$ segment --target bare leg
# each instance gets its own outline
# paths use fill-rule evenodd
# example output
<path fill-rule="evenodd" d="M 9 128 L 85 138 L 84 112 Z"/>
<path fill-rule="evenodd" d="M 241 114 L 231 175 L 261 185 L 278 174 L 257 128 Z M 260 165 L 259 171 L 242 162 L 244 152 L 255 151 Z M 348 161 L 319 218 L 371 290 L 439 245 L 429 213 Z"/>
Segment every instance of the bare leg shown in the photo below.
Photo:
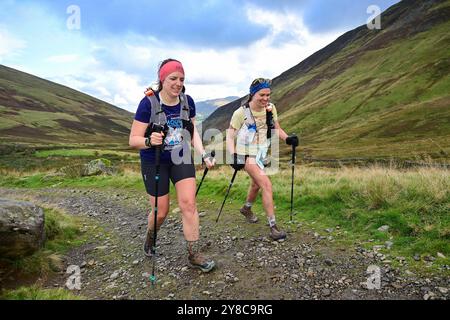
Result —
<path fill-rule="evenodd" d="M 166 218 L 168 214 L 169 208 L 169 194 L 166 194 L 168 195 L 158 197 L 158 203 L 157 224 L 157 230 L 162 225 Z M 154 215 L 153 217 L 155 202 L 155 197 L 151 196 L 149 196 L 152 209 L 152 211 L 148 216 L 148 230 L 154 230 Z"/>
<path fill-rule="evenodd" d="M 260 188 L 256 182 L 252 179 L 252 181 L 249 187 L 248 193 L 246 201 L 252 203 L 254 203 L 257 197 Z"/>
<path fill-rule="evenodd" d="M 188 178 L 180 181 L 175 184 L 177 192 L 178 203 L 182 213 L 183 227 L 184 234 L 186 241 L 186 246 L 188 253 L 188 260 L 191 266 L 195 268 L 198 268 L 204 272 L 210 272 L 215 266 L 215 262 L 207 257 L 206 257 L 200 253 L 199 232 L 199 217 L 196 205 L 195 197 L 196 187 L 196 183 L 195 178 Z"/>
<path fill-rule="evenodd" d="M 274 209 L 272 189 L 272 184 L 270 180 L 263 170 L 258 166 L 253 158 L 248 158 L 246 164 L 245 169 L 252 179 L 251 191 L 256 190 L 256 187 L 253 188 L 253 183 L 260 189 L 262 190 L 262 198 L 263 206 L 268 217 L 274 217 Z M 255 195 L 249 192 L 249 197 L 251 200 L 250 195 Z"/>
<path fill-rule="evenodd" d="M 196 180 L 193 178 L 187 178 L 189 179 L 184 179 L 176 183 L 175 187 L 177 192 L 178 203 L 182 214 L 183 228 L 185 239 L 188 241 L 197 241 L 199 238 L 199 218 L 196 206 L 195 198 L 196 184 Z"/>

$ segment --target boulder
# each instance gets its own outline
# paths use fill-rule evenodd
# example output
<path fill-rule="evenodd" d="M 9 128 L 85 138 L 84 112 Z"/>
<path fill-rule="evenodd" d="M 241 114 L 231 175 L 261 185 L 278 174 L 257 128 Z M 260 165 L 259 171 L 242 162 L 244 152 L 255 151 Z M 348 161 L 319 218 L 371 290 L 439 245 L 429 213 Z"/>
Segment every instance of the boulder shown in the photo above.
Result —
<path fill-rule="evenodd" d="M 91 161 L 85 165 L 84 176 L 91 176 L 104 174 L 113 175 L 115 171 L 110 161 L 106 159 L 98 159 Z"/>
<path fill-rule="evenodd" d="M 93 160 L 86 164 L 72 164 L 61 168 L 54 174 L 50 176 L 46 176 L 42 179 L 51 179 L 57 176 L 65 176 L 71 178 L 76 178 L 88 176 L 93 176 L 105 174 L 109 175 L 113 175 L 117 173 L 117 169 L 112 166 L 111 160 L 101 158 Z"/>
<path fill-rule="evenodd" d="M 17 259 L 32 254 L 43 246 L 45 240 L 44 213 L 43 209 L 31 203 L 4 199 L 0 199 L 0 257 L 11 259 Z"/>

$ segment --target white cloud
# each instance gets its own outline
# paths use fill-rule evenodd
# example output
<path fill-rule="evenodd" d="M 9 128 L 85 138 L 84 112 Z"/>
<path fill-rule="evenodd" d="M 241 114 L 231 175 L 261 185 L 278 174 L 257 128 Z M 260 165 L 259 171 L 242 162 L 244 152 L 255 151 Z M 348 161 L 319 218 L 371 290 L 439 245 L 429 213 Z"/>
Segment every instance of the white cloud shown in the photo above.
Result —
<path fill-rule="evenodd" d="M 0 62 L 6 58 L 9 58 L 18 55 L 22 50 L 22 49 L 26 48 L 26 42 L 21 39 L 16 37 L 10 33 L 6 30 L 2 29 L 0 29 Z"/>
<path fill-rule="evenodd" d="M 185 66 L 188 90 L 197 101 L 224 97 L 232 95 L 242 96 L 247 94 L 249 85 L 254 78 L 261 77 L 274 78 L 299 63 L 312 54 L 335 40 L 341 34 L 337 32 L 325 34 L 312 34 L 304 24 L 300 16 L 292 14 L 282 14 L 264 10 L 254 7 L 247 7 L 247 16 L 252 22 L 270 26 L 271 32 L 264 38 L 245 47 L 226 49 L 213 49 L 193 50 L 189 48 L 182 48 L 180 58 Z M 279 38 L 288 33 L 286 41 Z"/>
<path fill-rule="evenodd" d="M 118 106 L 122 105 L 126 105 L 128 104 L 127 100 L 120 95 L 118 94 L 117 93 L 114 97 L 113 103 Z"/>
<path fill-rule="evenodd" d="M 127 44 L 125 47 L 126 49 L 126 57 L 131 60 L 133 64 L 140 66 L 148 64 L 148 62 L 152 60 L 153 54 L 152 56 L 152 51 L 150 48 L 146 47 L 135 46 Z"/>
<path fill-rule="evenodd" d="M 266 37 L 245 47 L 222 49 L 191 48 L 180 44 L 160 42 L 156 39 L 138 39 L 134 36 L 122 39 L 105 39 L 92 46 L 91 54 L 102 52 L 101 56 L 87 56 L 81 59 L 85 63 L 78 69 L 79 75 L 91 80 L 86 81 L 63 79 L 65 84 L 125 109 L 134 113 L 146 86 L 155 82 L 159 62 L 169 57 L 176 58 L 182 62 L 186 71 L 186 82 L 187 92 L 197 101 L 219 98 L 233 95 L 240 96 L 247 94 L 249 85 L 254 78 L 259 77 L 273 78 L 299 63 L 304 59 L 337 38 L 338 34 L 312 35 L 298 16 L 278 14 L 254 8 L 248 12 L 249 18 L 271 27 L 272 32 Z M 279 35 L 289 32 L 288 40 L 277 43 Z M 148 46 L 136 45 L 135 42 L 148 43 Z M 263 20 L 255 20 L 262 16 Z"/>
<path fill-rule="evenodd" d="M 305 25 L 301 16 L 284 13 L 284 14 L 268 11 L 254 7 L 249 7 L 247 11 L 248 18 L 255 23 L 271 26 L 271 32 L 268 36 L 253 44 L 249 48 L 242 58 L 249 61 L 250 65 L 249 69 L 260 72 L 259 76 L 273 78 L 279 75 L 283 72 L 296 65 L 314 53 L 327 45 L 336 39 L 342 32 L 334 32 L 323 34 L 312 34 Z"/>
<path fill-rule="evenodd" d="M 61 55 L 51 56 L 46 59 L 47 62 L 56 63 L 69 63 L 77 61 L 79 59 L 79 55 L 77 54 L 68 54 L 66 55 Z"/>
<path fill-rule="evenodd" d="M 43 58 L 24 59 L 17 65 L 22 65 L 28 72 L 68 86 L 133 112 L 142 98 L 145 87 L 155 81 L 159 62 L 170 57 L 178 59 L 183 62 L 186 72 L 186 80 L 187 92 L 197 101 L 226 97 L 231 95 L 242 96 L 247 94 L 250 82 L 257 77 L 273 78 L 297 64 L 338 37 L 339 33 L 321 34 L 312 34 L 304 24 L 301 17 L 291 13 L 282 14 L 253 7 L 247 7 L 247 17 L 251 22 L 270 27 L 271 32 L 264 38 L 243 47 L 223 48 L 195 48 L 179 43 L 162 41 L 153 37 L 131 34 L 117 38 L 112 37 L 91 39 L 86 33 L 72 33 L 66 30 L 58 30 L 58 42 L 51 41 L 43 43 L 36 40 L 28 51 L 39 54 Z M 3 56 L 17 54 L 26 47 L 26 43 L 4 31 L 0 28 L 0 63 Z M 26 40 L 33 41 L 30 35 Z M 48 27 L 48 34 L 53 28 Z M 66 64 L 63 69 L 60 64 Z"/>
<path fill-rule="evenodd" d="M 111 95 L 111 94 L 106 88 L 99 86 L 101 87 L 97 87 L 96 89 L 99 93 L 101 95 L 105 97 L 110 97 Z"/>
<path fill-rule="evenodd" d="M 83 92 L 102 100 L 122 108 L 131 112 L 135 112 L 138 105 L 144 94 L 145 87 L 139 81 L 139 77 L 134 75 L 128 74 L 124 71 L 114 70 L 95 69 L 89 70 L 88 66 L 81 71 L 85 79 L 71 75 L 60 77 L 56 77 L 52 80 Z"/>

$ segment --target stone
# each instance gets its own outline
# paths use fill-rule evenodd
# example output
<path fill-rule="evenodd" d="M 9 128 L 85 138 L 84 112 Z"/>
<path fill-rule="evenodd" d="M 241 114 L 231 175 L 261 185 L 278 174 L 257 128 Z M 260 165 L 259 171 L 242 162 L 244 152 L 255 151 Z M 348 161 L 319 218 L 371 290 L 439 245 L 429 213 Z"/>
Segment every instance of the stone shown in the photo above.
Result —
<path fill-rule="evenodd" d="M 443 254 L 439 252 L 437 253 L 437 257 L 442 259 L 446 259 L 446 256 Z"/>
<path fill-rule="evenodd" d="M 435 295 L 433 292 L 429 292 L 425 294 L 423 298 L 425 300 L 427 300 L 434 299 Z"/>
<path fill-rule="evenodd" d="M 92 176 L 104 174 L 112 175 L 116 172 L 110 161 L 106 159 L 96 159 L 89 162 L 89 163 L 84 166 L 84 171 L 82 172 L 82 176 Z"/>
<path fill-rule="evenodd" d="M 379 227 L 377 230 L 381 232 L 386 232 L 391 228 L 387 225 L 382 225 L 384 226 Z"/>
<path fill-rule="evenodd" d="M 438 290 L 441 292 L 439 293 L 446 294 L 448 293 L 448 289 L 443 287 L 438 287 Z"/>
<path fill-rule="evenodd" d="M 332 266 L 333 264 L 333 260 L 328 258 L 329 259 L 325 259 L 325 261 L 324 261 L 327 266 Z"/>
<path fill-rule="evenodd" d="M 322 291 L 322 295 L 325 297 L 327 297 L 331 295 L 331 291 L 328 289 L 323 289 Z"/>
<path fill-rule="evenodd" d="M 109 278 L 109 279 L 113 280 L 118 278 L 119 277 L 119 273 L 118 272 L 114 272 Z"/>
<path fill-rule="evenodd" d="M 43 209 L 29 202 L 17 201 L 5 199 L 0 199 L 0 256 L 11 259 L 16 259 L 31 255 L 42 247 L 45 241 L 45 229 L 44 224 L 45 218 Z"/>

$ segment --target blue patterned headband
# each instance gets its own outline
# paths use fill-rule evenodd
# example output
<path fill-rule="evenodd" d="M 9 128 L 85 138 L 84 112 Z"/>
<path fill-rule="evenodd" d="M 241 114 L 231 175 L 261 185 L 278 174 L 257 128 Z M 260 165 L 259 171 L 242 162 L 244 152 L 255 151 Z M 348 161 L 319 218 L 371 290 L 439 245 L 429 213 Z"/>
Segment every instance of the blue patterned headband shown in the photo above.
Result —
<path fill-rule="evenodd" d="M 250 87 L 250 93 L 252 96 L 260 90 L 268 88 L 269 90 L 271 87 L 271 86 L 270 82 L 266 81 L 262 82 Z"/>

